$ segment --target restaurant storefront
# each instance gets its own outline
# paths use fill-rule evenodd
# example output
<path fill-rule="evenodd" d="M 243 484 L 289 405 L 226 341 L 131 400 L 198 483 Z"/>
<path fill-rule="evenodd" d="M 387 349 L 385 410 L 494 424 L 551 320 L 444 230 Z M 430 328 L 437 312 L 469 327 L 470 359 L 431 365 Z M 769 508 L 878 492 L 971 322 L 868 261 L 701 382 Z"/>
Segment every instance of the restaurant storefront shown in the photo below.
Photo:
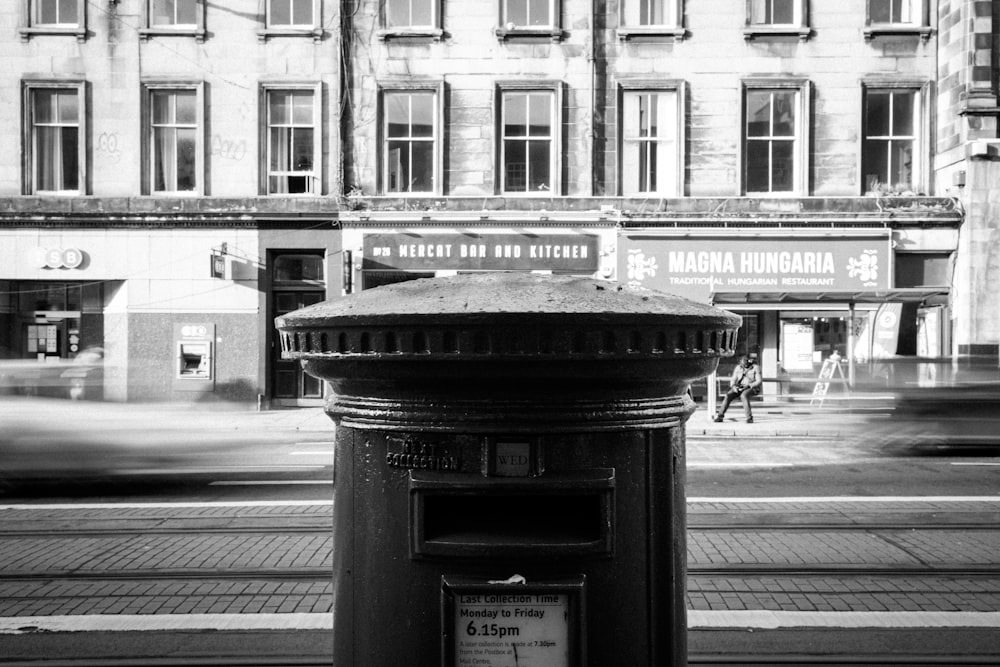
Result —
<path fill-rule="evenodd" d="M 896 256 L 892 231 L 886 228 L 821 231 L 813 229 L 627 231 L 619 240 L 619 276 L 630 284 L 665 291 L 734 311 L 744 318 L 737 340 L 737 354 L 757 356 L 765 380 L 764 397 L 809 395 L 827 361 L 842 359 L 836 370 L 843 379 L 838 389 L 873 383 L 890 384 L 888 361 L 906 354 L 916 357 L 915 341 L 920 341 L 919 353 L 929 358 L 947 355 L 947 287 L 901 289 L 894 286 Z M 726 378 L 737 359 L 726 359 L 720 366 L 717 377 Z M 694 388 L 697 398 L 708 393 L 706 388 Z"/>

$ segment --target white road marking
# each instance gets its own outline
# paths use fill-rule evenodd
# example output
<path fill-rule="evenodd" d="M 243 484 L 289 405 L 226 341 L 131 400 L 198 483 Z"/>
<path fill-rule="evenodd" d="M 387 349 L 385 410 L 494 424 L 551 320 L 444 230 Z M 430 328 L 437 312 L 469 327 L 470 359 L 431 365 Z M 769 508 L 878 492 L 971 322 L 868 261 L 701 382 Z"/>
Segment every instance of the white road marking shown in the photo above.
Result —
<path fill-rule="evenodd" d="M 957 466 L 1000 466 L 1000 462 L 950 462 L 950 465 Z"/>
<path fill-rule="evenodd" d="M 334 454 L 333 450 L 315 450 L 311 451 L 305 450 L 307 451 L 293 451 L 288 454 L 291 456 L 307 456 L 312 455 L 333 456 Z"/>
<path fill-rule="evenodd" d="M 312 500 L 258 500 L 236 501 L 174 502 L 112 503 L 47 504 L 22 504 L 0 505 L 0 511 L 47 510 L 96 510 L 169 508 L 173 509 L 188 508 L 262 507 L 333 505 L 331 498 Z"/>
<path fill-rule="evenodd" d="M 722 469 L 739 468 L 769 468 L 802 466 L 808 464 L 802 464 L 783 462 L 781 463 L 773 462 L 705 462 L 703 463 L 687 463 L 687 469 L 702 468 Z"/>
<path fill-rule="evenodd" d="M 687 503 L 785 503 L 789 504 L 798 503 L 804 504 L 819 503 L 889 503 L 893 502 L 912 503 L 990 502 L 1000 502 L 1000 495 L 993 496 L 827 496 L 799 497 L 691 497 L 687 498 Z"/>
<path fill-rule="evenodd" d="M 757 610 L 688 610 L 688 628 L 771 628 L 794 627 L 876 628 L 931 627 L 982 627 L 993 628 L 1000 627 L 1000 612 L 966 612 L 920 611 L 885 612 L 881 611 L 779 611 Z"/>
<path fill-rule="evenodd" d="M 230 481 L 214 481 L 209 483 L 210 486 L 254 486 L 277 485 L 333 485 L 333 480 L 234 480 Z"/>
<path fill-rule="evenodd" d="M 25 634 L 39 632 L 87 632 L 199 630 L 331 630 L 333 626 L 333 613 L 262 613 L 258 614 L 157 614 L 135 615 L 83 615 L 0 617 L 0 634 Z M 882 612 L 860 611 L 836 612 L 830 611 L 702 610 L 687 610 L 688 629 L 719 628 L 761 628 L 804 627 L 851 628 L 953 627 L 986 628 L 1000 628 L 1000 612 L 952 612 L 924 611 Z"/>

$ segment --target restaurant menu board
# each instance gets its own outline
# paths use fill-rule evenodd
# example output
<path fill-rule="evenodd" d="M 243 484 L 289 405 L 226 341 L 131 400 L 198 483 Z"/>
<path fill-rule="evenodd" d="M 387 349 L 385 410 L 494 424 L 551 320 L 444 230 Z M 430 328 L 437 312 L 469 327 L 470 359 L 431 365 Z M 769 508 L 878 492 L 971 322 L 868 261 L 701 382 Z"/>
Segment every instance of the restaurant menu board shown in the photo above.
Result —
<path fill-rule="evenodd" d="M 568 594 L 497 592 L 456 595 L 454 615 L 455 665 L 459 667 L 505 667 L 516 664 L 520 667 L 569 667 L 570 643 L 570 620 L 569 598 Z"/>

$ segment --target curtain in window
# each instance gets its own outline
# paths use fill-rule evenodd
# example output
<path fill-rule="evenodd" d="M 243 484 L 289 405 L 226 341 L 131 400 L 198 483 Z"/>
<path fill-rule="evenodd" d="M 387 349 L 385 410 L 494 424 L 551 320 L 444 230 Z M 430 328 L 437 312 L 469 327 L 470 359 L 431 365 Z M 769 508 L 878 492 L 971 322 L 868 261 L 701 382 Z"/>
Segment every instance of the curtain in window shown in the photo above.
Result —
<path fill-rule="evenodd" d="M 77 190 L 79 186 L 78 137 L 79 139 L 77 97 L 76 91 L 39 90 L 34 92 L 34 107 L 33 111 L 34 133 L 35 190 L 40 191 L 62 191 Z"/>

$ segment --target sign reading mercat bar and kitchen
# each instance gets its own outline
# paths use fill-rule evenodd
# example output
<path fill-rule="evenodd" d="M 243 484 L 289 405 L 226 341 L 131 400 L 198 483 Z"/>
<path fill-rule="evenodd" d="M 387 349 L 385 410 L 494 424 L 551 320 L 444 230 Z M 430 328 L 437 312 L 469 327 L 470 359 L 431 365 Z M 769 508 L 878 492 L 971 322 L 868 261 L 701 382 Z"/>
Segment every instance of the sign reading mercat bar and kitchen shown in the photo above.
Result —
<path fill-rule="evenodd" d="M 540 234 L 518 233 L 479 234 L 443 233 L 420 234 L 403 232 L 367 234 L 363 236 L 363 270 L 537 270 L 570 271 L 587 273 L 598 269 L 598 236 L 590 234 Z"/>
<path fill-rule="evenodd" d="M 765 293 L 841 291 L 884 289 L 890 288 L 892 251 L 888 236 L 864 237 L 779 236 L 729 237 L 677 237 L 636 235 L 622 238 L 619 245 L 620 279 L 629 283 L 676 294 L 698 300 L 706 300 L 710 293 L 729 292 Z"/>

